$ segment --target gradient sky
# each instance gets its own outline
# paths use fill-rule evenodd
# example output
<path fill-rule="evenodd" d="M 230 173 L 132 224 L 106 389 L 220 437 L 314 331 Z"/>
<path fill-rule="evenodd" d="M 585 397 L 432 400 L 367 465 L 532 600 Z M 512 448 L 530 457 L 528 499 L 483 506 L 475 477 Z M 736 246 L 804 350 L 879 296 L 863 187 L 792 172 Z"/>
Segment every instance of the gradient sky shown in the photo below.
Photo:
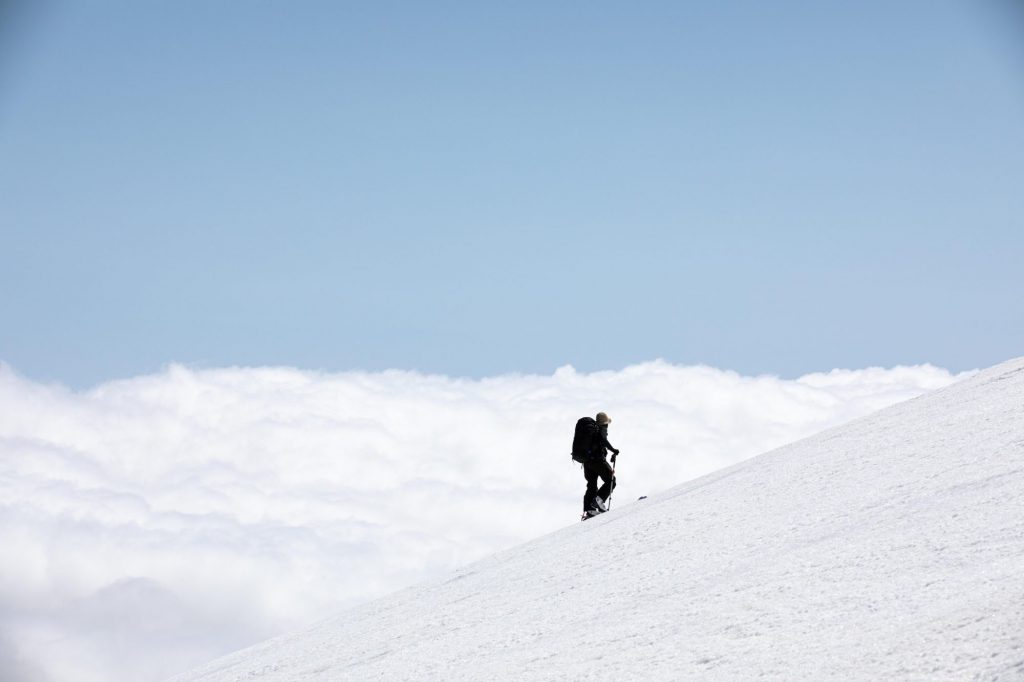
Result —
<path fill-rule="evenodd" d="M 0 7 L 0 359 L 30 377 L 79 387 L 156 370 L 172 361 L 198 366 L 284 365 L 327 370 L 399 368 L 478 377 L 507 372 L 548 372 L 567 363 L 587 372 L 656 358 L 787 376 L 831 368 L 930 362 L 958 371 L 1020 355 L 1024 329 L 1024 91 L 1021 17 L 1005 2 L 557 3 L 225 3 L 58 2 Z"/>

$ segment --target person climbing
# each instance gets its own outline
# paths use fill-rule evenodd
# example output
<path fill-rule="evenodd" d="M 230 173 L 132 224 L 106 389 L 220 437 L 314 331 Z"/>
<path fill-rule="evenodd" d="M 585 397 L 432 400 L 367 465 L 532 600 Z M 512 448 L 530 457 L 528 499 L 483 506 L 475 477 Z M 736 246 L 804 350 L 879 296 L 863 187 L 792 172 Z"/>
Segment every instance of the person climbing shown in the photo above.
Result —
<path fill-rule="evenodd" d="M 616 485 L 613 465 L 619 452 L 608 440 L 608 426 L 611 420 L 606 413 L 601 412 L 596 415 L 596 419 L 585 417 L 578 420 L 574 437 L 572 458 L 583 464 L 583 470 L 587 485 L 583 500 L 584 519 L 608 510 L 606 503 Z M 607 450 L 613 453 L 610 464 L 606 458 Z M 599 489 L 597 483 L 599 477 L 603 484 Z"/>

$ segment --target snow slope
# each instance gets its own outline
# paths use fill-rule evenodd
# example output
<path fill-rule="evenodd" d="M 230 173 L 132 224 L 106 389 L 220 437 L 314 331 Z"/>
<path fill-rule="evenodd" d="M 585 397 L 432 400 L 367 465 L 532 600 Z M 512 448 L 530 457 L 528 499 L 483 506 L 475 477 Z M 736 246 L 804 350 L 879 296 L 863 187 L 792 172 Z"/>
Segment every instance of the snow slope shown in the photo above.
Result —
<path fill-rule="evenodd" d="M 992 368 L 964 381 L 637 502 L 615 501 L 611 512 L 470 565 L 439 581 L 407 589 L 312 627 L 224 657 L 174 680 L 493 680 L 602 679 L 617 680 L 738 679 L 1024 679 L 1024 357 Z M 629 459 L 623 454 L 619 475 L 628 477 Z"/>

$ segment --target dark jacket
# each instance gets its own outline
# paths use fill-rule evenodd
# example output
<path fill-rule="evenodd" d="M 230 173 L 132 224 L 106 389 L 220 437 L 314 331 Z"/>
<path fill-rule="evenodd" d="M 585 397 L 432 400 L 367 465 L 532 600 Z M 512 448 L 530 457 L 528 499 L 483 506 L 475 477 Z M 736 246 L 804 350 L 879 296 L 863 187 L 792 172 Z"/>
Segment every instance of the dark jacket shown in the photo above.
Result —
<path fill-rule="evenodd" d="M 597 432 L 594 435 L 591 446 L 591 456 L 598 458 L 604 458 L 607 451 L 617 452 L 616 448 L 609 443 L 608 438 L 608 424 L 598 424 Z"/>

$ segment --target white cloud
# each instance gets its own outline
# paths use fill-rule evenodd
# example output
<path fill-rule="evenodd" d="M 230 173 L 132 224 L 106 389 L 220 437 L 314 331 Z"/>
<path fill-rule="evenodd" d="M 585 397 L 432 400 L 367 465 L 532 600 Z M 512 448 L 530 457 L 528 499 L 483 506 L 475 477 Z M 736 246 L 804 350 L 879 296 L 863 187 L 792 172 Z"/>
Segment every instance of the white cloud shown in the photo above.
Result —
<path fill-rule="evenodd" d="M 152 680 L 315 619 L 576 521 L 583 493 L 583 476 L 567 455 L 576 418 L 602 410 L 614 417 L 609 439 L 622 450 L 615 504 L 621 504 L 948 383 L 956 377 L 931 366 L 829 372 L 793 380 L 743 376 L 706 367 L 679 367 L 658 361 L 611 372 L 581 374 L 566 366 L 551 376 L 503 376 L 474 381 L 404 372 L 324 374 L 281 368 L 191 370 L 177 365 L 160 374 L 104 384 L 84 394 L 27 381 L 0 364 L 0 538 L 6 559 L 0 566 L 1 669 L 26 679 L 123 680 Z"/>

